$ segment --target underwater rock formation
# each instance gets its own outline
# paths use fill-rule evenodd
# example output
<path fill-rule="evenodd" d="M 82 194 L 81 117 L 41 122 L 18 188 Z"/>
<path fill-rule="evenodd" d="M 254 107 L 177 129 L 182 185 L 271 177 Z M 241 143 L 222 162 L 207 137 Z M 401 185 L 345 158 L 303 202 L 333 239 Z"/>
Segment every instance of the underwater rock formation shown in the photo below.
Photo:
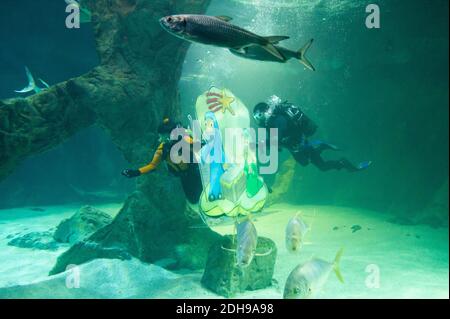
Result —
<path fill-rule="evenodd" d="M 417 218 L 417 222 L 422 223 L 426 223 L 436 227 L 449 227 L 449 203 L 448 199 L 449 189 L 449 183 L 448 178 L 436 193 L 433 199 L 425 209 L 419 214 Z"/>
<path fill-rule="evenodd" d="M 57 263 L 49 274 L 54 274 L 64 271 L 69 264 L 78 264 L 98 258 L 109 258 L 128 259 L 131 255 L 145 262 L 152 262 L 166 258 L 172 258 L 177 260 L 179 268 L 199 269 L 204 267 L 209 246 L 221 236 L 206 228 L 191 228 L 192 224 L 185 216 L 183 212 L 184 206 L 184 198 L 178 194 L 177 200 L 171 200 L 169 190 L 159 189 L 149 182 L 141 185 L 143 191 L 136 191 L 128 198 L 123 208 L 113 222 L 95 233 L 84 242 L 78 243 L 59 257 Z M 150 200 L 147 194 L 153 190 L 159 194 L 160 200 Z"/>
<path fill-rule="evenodd" d="M 198 294 L 201 290 L 198 277 L 186 276 L 179 275 L 157 266 L 143 263 L 136 259 L 124 261 L 109 259 L 98 259 L 49 278 L 48 279 L 27 284 L 0 288 L 0 299 L 18 299 L 25 298 L 42 299 L 106 298 L 110 299 L 121 298 L 188 298 L 193 292 Z M 81 280 L 76 280 L 79 274 Z"/>
<path fill-rule="evenodd" d="M 56 242 L 53 238 L 53 232 L 49 230 L 44 232 L 33 232 L 22 235 L 17 235 L 16 237 L 12 236 L 13 237 L 8 243 L 8 245 L 20 248 L 34 249 L 41 250 L 56 250 L 59 248 L 60 244 Z"/>
<path fill-rule="evenodd" d="M 53 237 L 57 242 L 74 244 L 75 243 L 81 241 L 91 235 L 96 231 L 105 226 L 111 223 L 112 219 L 111 216 L 91 206 L 84 206 L 71 217 L 68 219 L 62 221 L 57 227 Z"/>
<path fill-rule="evenodd" d="M 158 18 L 177 12 L 201 13 L 208 7 L 209 0 L 190 1 L 186 0 L 168 2 L 164 0 L 87 0 L 82 2 L 92 13 L 92 21 L 100 65 L 85 75 L 66 81 L 25 99 L 0 100 L 0 179 L 6 177 L 25 158 L 49 149 L 59 144 L 83 128 L 96 124 L 106 131 L 131 165 L 138 167 L 148 161 L 151 149 L 157 140 L 156 127 L 164 116 L 176 117 L 179 110 L 177 86 L 186 52 L 189 44 L 167 34 L 159 25 Z M 191 265 L 201 266 L 212 241 L 220 236 L 208 229 L 189 229 L 189 222 L 184 214 L 185 196 L 172 190 L 181 188 L 178 181 L 169 177 L 166 171 L 161 170 L 138 180 L 136 193 L 132 194 L 121 211 L 113 222 L 90 237 L 88 243 L 78 244 L 62 255 L 52 273 L 60 272 L 69 264 L 81 263 L 103 256 L 112 256 L 111 251 L 126 251 L 144 261 L 151 262 L 162 258 L 175 256 L 176 247 L 183 245 L 194 245 L 196 254 Z M 185 256 L 183 263 L 188 263 Z"/>
<path fill-rule="evenodd" d="M 250 265 L 245 268 L 239 268 L 236 264 L 236 259 L 235 254 L 230 250 L 226 250 L 222 248 L 233 249 L 233 236 L 226 236 L 218 240 L 210 250 L 206 267 L 202 279 L 203 286 L 220 295 L 229 298 L 234 296 L 238 293 L 248 290 L 254 290 L 266 288 L 272 285 L 272 281 L 277 253 L 277 249 L 275 244 L 271 239 L 263 237 L 259 237 L 255 256 Z"/>

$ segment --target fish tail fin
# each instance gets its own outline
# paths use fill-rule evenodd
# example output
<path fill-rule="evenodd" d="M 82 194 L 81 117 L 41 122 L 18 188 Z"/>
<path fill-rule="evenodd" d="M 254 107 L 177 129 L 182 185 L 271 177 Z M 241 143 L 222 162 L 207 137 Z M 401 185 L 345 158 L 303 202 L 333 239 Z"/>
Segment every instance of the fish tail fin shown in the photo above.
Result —
<path fill-rule="evenodd" d="M 290 38 L 287 36 L 270 36 L 268 37 L 264 37 L 264 42 L 262 45 L 263 48 L 271 54 L 273 55 L 282 61 L 286 61 L 286 57 L 274 46 L 274 44 L 278 44 L 279 42 Z"/>
<path fill-rule="evenodd" d="M 39 78 L 39 80 L 46 88 L 50 88 L 50 85 L 42 79 Z"/>
<path fill-rule="evenodd" d="M 34 88 L 35 84 L 35 81 L 33 76 L 31 72 L 27 66 L 25 66 L 25 70 L 26 74 L 29 84 L 30 88 L 32 85 Z"/>
<path fill-rule="evenodd" d="M 298 53 L 298 57 L 297 57 L 300 62 L 301 63 L 307 68 L 313 71 L 317 70 L 315 68 L 309 60 L 307 59 L 306 54 L 309 49 L 313 43 L 314 39 L 312 39 L 302 47 L 297 53 Z"/>
<path fill-rule="evenodd" d="M 333 269 L 338 279 L 341 283 L 344 283 L 344 279 L 340 270 L 340 262 L 342 255 L 344 251 L 344 248 L 341 248 L 336 255 L 334 262 L 334 267 Z"/>
<path fill-rule="evenodd" d="M 29 69 L 26 65 L 25 67 L 26 77 L 27 77 L 28 83 L 27 87 L 24 88 L 20 90 L 16 90 L 13 92 L 20 93 L 27 93 L 33 91 L 34 91 L 37 93 L 38 93 L 38 89 L 35 82 L 34 78 Z"/>

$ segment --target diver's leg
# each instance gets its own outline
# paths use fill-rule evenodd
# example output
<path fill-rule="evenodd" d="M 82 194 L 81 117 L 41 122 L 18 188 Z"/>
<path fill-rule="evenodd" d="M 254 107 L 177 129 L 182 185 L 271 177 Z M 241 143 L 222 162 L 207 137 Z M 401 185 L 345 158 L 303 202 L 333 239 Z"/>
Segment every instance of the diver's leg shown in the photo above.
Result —
<path fill-rule="evenodd" d="M 315 154 L 315 155 L 311 157 L 311 163 L 315 166 L 320 170 L 324 172 L 331 170 L 340 170 L 344 167 L 344 163 L 342 161 L 338 160 L 331 160 L 327 161 L 322 158 L 320 154 Z"/>
<path fill-rule="evenodd" d="M 292 151 L 291 149 L 291 153 L 294 158 L 301 166 L 305 166 L 309 165 L 310 161 L 310 157 L 307 151 Z"/>
<path fill-rule="evenodd" d="M 321 152 L 325 150 L 330 150 L 337 151 L 341 150 L 337 146 L 320 140 L 314 140 L 309 142 L 309 145 L 314 148 Z"/>
<path fill-rule="evenodd" d="M 337 170 L 345 169 L 350 172 L 357 172 L 366 169 L 372 162 L 363 162 L 358 165 L 355 165 L 345 158 L 338 160 L 333 160 L 325 161 L 321 156 L 320 151 L 315 151 L 311 153 L 311 163 L 322 171 Z"/>

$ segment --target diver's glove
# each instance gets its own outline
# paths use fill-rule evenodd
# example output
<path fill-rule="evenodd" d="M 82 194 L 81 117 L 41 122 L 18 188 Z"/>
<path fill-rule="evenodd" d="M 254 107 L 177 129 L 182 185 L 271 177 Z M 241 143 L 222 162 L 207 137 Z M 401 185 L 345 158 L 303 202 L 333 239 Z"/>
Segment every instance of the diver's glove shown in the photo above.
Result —
<path fill-rule="evenodd" d="M 141 172 L 138 170 L 130 169 L 126 169 L 122 171 L 122 175 L 127 176 L 125 177 L 132 178 L 137 177 L 141 175 Z"/>

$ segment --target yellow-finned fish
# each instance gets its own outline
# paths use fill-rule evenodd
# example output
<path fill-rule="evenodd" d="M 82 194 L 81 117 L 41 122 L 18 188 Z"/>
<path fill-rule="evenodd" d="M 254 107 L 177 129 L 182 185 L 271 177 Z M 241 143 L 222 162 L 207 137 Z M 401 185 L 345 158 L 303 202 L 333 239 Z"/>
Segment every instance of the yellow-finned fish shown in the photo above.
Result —
<path fill-rule="evenodd" d="M 237 235 L 236 237 L 237 241 L 236 255 L 237 265 L 240 267 L 246 267 L 250 265 L 255 255 L 257 245 L 258 237 L 256 229 L 249 217 L 246 220 L 236 225 Z"/>
<path fill-rule="evenodd" d="M 337 277 L 342 284 L 344 281 L 340 270 L 339 265 L 343 251 L 341 247 L 336 256 L 334 262 L 331 263 L 320 259 L 315 258 L 303 264 L 296 267 L 290 274 L 286 282 L 283 297 L 285 299 L 305 299 L 313 296 L 321 289 L 328 279 L 331 272 L 334 271 Z"/>
<path fill-rule="evenodd" d="M 304 221 L 297 213 L 295 216 L 290 219 L 286 227 L 285 234 L 285 238 L 286 248 L 289 252 L 298 253 L 303 245 L 304 238 L 307 233 L 310 229 L 310 228 Z"/>

